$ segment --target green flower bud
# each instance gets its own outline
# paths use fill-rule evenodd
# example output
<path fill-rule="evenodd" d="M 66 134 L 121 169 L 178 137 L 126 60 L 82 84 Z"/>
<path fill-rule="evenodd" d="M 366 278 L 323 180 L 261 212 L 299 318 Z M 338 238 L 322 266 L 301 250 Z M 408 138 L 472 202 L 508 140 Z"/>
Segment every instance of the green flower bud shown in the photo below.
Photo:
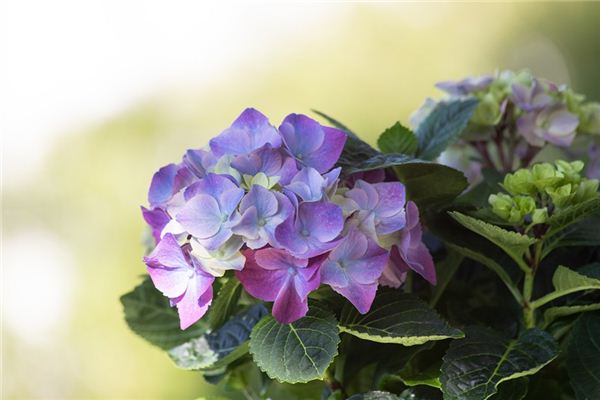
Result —
<path fill-rule="evenodd" d="M 580 161 L 567 162 L 563 160 L 558 160 L 555 162 L 557 171 L 557 175 L 563 177 L 565 183 L 577 184 L 581 181 L 581 177 L 580 173 L 584 167 L 584 162 Z"/>
<path fill-rule="evenodd" d="M 579 131 L 590 134 L 600 135 L 600 103 L 587 103 L 581 107 L 578 115 L 580 120 Z"/>
<path fill-rule="evenodd" d="M 471 121 L 476 124 L 485 125 L 494 125 L 498 123 L 501 117 L 501 110 L 499 102 L 493 93 L 487 93 L 481 97 L 478 105 L 472 117 Z"/>
<path fill-rule="evenodd" d="M 569 88 L 565 88 L 562 93 L 566 104 L 569 111 L 576 114 L 580 114 L 581 110 L 581 106 L 586 97 L 581 94 L 578 94 Z"/>
<path fill-rule="evenodd" d="M 523 216 L 532 213 L 536 208 L 535 200 L 532 197 L 528 196 L 518 196 L 514 198 L 514 199 L 516 206 L 520 211 Z"/>
<path fill-rule="evenodd" d="M 546 193 L 550 196 L 554 205 L 559 208 L 563 208 L 569 206 L 574 193 L 572 192 L 573 186 L 570 184 L 566 184 L 561 186 L 556 187 L 548 187 L 545 189 Z"/>
<path fill-rule="evenodd" d="M 502 219 L 508 220 L 512 209 L 514 208 L 514 202 L 510 196 L 503 193 L 499 193 L 490 195 L 488 201 L 492 207 L 492 211 Z"/>
<path fill-rule="evenodd" d="M 532 220 L 532 224 L 541 224 L 546 222 L 548 218 L 548 211 L 546 207 L 543 208 L 534 210 L 532 214 L 531 213 Z"/>
<path fill-rule="evenodd" d="M 540 163 L 534 165 L 531 170 L 534 184 L 538 191 L 543 192 L 545 189 L 553 187 L 561 182 L 562 177 L 559 173 L 557 176 L 557 171 L 553 165 L 549 163 Z"/>
<path fill-rule="evenodd" d="M 511 174 L 507 174 L 504 179 L 503 186 L 508 192 L 514 195 L 532 195 L 536 193 L 536 188 L 533 181 L 533 177 L 531 171 L 527 169 L 521 169 Z"/>

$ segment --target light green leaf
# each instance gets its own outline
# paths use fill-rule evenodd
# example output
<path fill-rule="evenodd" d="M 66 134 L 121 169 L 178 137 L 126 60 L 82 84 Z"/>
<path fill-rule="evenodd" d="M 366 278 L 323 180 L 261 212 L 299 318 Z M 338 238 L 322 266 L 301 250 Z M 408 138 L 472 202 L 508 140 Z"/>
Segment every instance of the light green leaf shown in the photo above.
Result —
<path fill-rule="evenodd" d="M 211 306 L 207 318 L 211 329 L 217 329 L 227 321 L 235 311 L 242 289 L 240 281 L 236 279 L 230 279 L 221 287 Z"/>
<path fill-rule="evenodd" d="M 414 155 L 418 147 L 418 141 L 414 133 L 409 129 L 405 127 L 398 122 L 396 122 L 393 126 L 385 130 L 380 136 L 377 143 L 380 150 L 384 153 L 398 153 L 410 155 Z"/>
<path fill-rule="evenodd" d="M 579 317 L 573 328 L 567 349 L 567 368 L 571 384 L 578 400 L 591 400 L 600 399 L 600 312 L 587 313 Z"/>
<path fill-rule="evenodd" d="M 395 343 L 409 346 L 421 344 L 431 341 L 464 337 L 461 331 L 451 327 L 433 310 L 428 307 L 426 303 L 411 295 L 404 294 L 397 290 L 380 289 L 369 312 L 361 315 L 349 302 L 342 310 L 339 325 L 340 331 L 348 333 L 362 339 L 382 343 Z"/>
<path fill-rule="evenodd" d="M 251 334 L 250 345 L 250 351 L 256 363 L 268 376 L 281 382 L 295 383 L 304 382 L 322 378 L 327 368 L 337 354 L 337 347 L 340 340 L 334 316 L 329 312 L 322 309 L 315 304 L 311 304 L 308 314 L 304 317 L 290 324 L 280 324 L 270 315 L 263 318 L 254 328 Z"/>
<path fill-rule="evenodd" d="M 580 313 L 593 311 L 600 310 L 600 303 L 593 303 L 595 304 L 576 305 L 564 306 L 550 307 L 544 311 L 544 322 L 543 327 L 546 328 L 556 319 Z"/>
<path fill-rule="evenodd" d="M 585 266 L 591 271 L 585 274 L 570 269 L 564 266 L 559 266 L 554 273 L 552 280 L 555 290 L 536 300 L 532 304 L 533 308 L 537 308 L 551 301 L 563 296 L 580 291 L 600 289 L 600 279 L 595 278 L 600 275 L 600 263 L 595 263 Z M 583 267 L 580 271 L 585 271 Z"/>
<path fill-rule="evenodd" d="M 440 375 L 440 369 L 438 364 L 431 367 L 424 371 L 416 371 L 412 370 L 410 365 L 401 370 L 397 375 L 400 380 L 407 386 L 416 386 L 423 385 L 437 388 L 441 388 Z"/>
<path fill-rule="evenodd" d="M 418 156 L 424 159 L 431 160 L 437 158 L 447 147 L 458 139 L 467 125 L 478 103 L 476 99 L 471 98 L 451 101 L 439 102 L 434 109 L 419 126 L 415 132 L 419 141 L 419 151 Z"/>
<path fill-rule="evenodd" d="M 529 247 L 537 241 L 525 235 L 510 231 L 455 211 L 449 213 L 455 220 L 468 229 L 484 237 L 499 247 L 505 252 L 523 268 L 523 256 Z"/>
<path fill-rule="evenodd" d="M 176 309 L 170 306 L 169 299 L 162 295 L 154 286 L 150 278 L 146 277 L 143 282 L 132 291 L 122 296 L 120 300 L 124 308 L 125 320 L 131 330 L 152 344 L 166 350 L 170 349 L 191 339 L 202 336 L 207 330 L 207 323 L 202 320 L 182 331 Z"/>
<path fill-rule="evenodd" d="M 444 357 L 441 372 L 442 389 L 446 400 L 485 400 L 490 398 L 498 392 L 498 388 L 501 383 L 534 374 L 558 356 L 558 345 L 548 333 L 538 329 L 532 329 L 524 332 L 516 339 L 508 339 L 490 330 L 478 328 L 468 330 L 466 339 L 452 342 L 449 349 Z"/>

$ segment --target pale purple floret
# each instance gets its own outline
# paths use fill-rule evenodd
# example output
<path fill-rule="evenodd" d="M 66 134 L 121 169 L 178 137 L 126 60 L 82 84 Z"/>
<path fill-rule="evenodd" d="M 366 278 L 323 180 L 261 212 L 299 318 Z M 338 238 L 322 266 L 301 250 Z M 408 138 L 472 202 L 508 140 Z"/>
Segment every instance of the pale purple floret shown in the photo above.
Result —
<path fill-rule="evenodd" d="M 183 163 L 195 176 L 199 178 L 203 178 L 210 170 L 213 167 L 217 164 L 218 159 L 209 151 L 202 149 L 191 149 L 186 152 L 183 158 Z"/>
<path fill-rule="evenodd" d="M 245 240 L 247 246 L 252 249 L 257 249 L 263 247 L 267 244 L 275 245 L 274 234 L 275 228 L 291 215 L 293 214 L 293 208 L 289 199 L 284 195 L 278 192 L 273 192 L 259 185 L 253 185 L 250 190 L 241 201 L 239 209 L 241 216 L 240 220 L 232 229 L 234 234 L 242 236 Z"/>
<path fill-rule="evenodd" d="M 167 233 L 148 257 L 143 257 L 150 276 L 156 288 L 171 300 L 171 304 L 177 307 L 180 320 L 180 328 L 184 330 L 200 319 L 206 312 L 212 301 L 212 284 L 215 278 L 206 272 L 198 261 L 184 252 L 173 235 Z"/>
<path fill-rule="evenodd" d="M 175 216 L 176 221 L 190 234 L 194 236 L 200 244 L 210 250 L 215 250 L 232 236 L 232 227 L 236 225 L 239 219 L 239 215 L 236 209 L 245 192 L 241 189 L 227 177 L 210 173 L 186 189 L 185 193 L 186 203 Z"/>
<path fill-rule="evenodd" d="M 321 266 L 321 282 L 330 285 L 332 289 L 344 296 L 354 305 L 361 314 L 368 312 L 373 302 L 381 275 L 388 261 L 388 252 L 380 247 L 357 229 L 352 229 L 337 247 L 333 249 Z"/>
<path fill-rule="evenodd" d="M 263 173 L 268 177 L 279 177 L 279 183 L 283 185 L 288 184 L 298 170 L 296 164 L 295 160 L 278 148 L 273 148 L 269 143 L 255 150 L 248 154 L 238 156 L 231 162 L 231 166 L 237 170 L 240 174 L 254 176 L 259 173 Z"/>
<path fill-rule="evenodd" d="M 406 273 L 409 269 L 414 271 L 420 275 L 430 283 L 436 285 L 436 273 L 434 263 L 428 249 L 422 241 L 422 229 L 419 220 L 419 212 L 415 202 L 409 201 L 406 206 L 406 226 L 398 233 L 398 242 L 391 248 L 390 260 L 380 280 L 380 283 L 387 286 L 398 287 L 404 280 Z"/>
<path fill-rule="evenodd" d="M 157 171 L 153 176 L 148 194 L 148 201 L 151 207 L 163 206 L 167 204 L 177 192 L 194 181 L 195 179 L 193 175 L 184 164 L 168 164 Z"/>
<path fill-rule="evenodd" d="M 293 155 L 300 165 L 315 168 L 319 173 L 324 173 L 331 169 L 337 161 L 343 149 L 346 139 L 346 134 L 341 130 L 329 127 L 322 126 L 314 120 L 304 115 L 298 114 L 290 114 L 284 120 L 279 129 L 281 135 L 284 143 L 291 155 Z"/>
<path fill-rule="evenodd" d="M 554 106 L 545 108 L 538 112 L 531 112 L 520 117 L 517 121 L 517 130 L 531 146 L 541 147 L 547 142 L 554 144 L 561 147 L 569 147 L 575 137 L 576 129 L 579 123 L 579 118 L 574 114 L 568 111 L 566 107 L 561 105 Z"/>
<path fill-rule="evenodd" d="M 247 154 L 267 144 L 277 147 L 281 147 L 281 138 L 275 128 L 269 122 L 266 116 L 252 108 L 247 108 L 233 123 L 231 126 L 209 142 L 212 152 L 219 157 L 226 154 L 233 155 L 240 155 Z"/>
<path fill-rule="evenodd" d="M 353 206 L 356 212 L 352 217 L 362 231 L 375 240 L 379 236 L 392 233 L 404 227 L 406 221 L 404 208 L 405 202 L 405 186 L 399 182 L 384 182 L 372 184 L 359 180 L 355 183 L 354 188 L 350 190 L 345 194 L 346 198 L 352 200 Z"/>
<path fill-rule="evenodd" d="M 285 188 L 295 194 L 301 199 L 306 202 L 312 202 L 321 200 L 325 196 L 335 190 L 340 172 L 341 172 L 341 168 L 336 168 L 325 174 L 321 175 L 316 169 L 309 167 L 305 167 L 294 176 L 289 184 Z"/>
<path fill-rule="evenodd" d="M 308 310 L 308 294 L 319 287 L 320 282 L 319 271 L 320 262 L 319 258 L 311 260 L 297 258 L 292 256 L 284 250 L 271 248 L 267 248 L 256 251 L 248 250 L 243 253 L 247 261 L 244 269 L 235 274 L 249 294 L 261 300 L 274 302 L 272 312 L 275 319 L 281 323 L 290 323 L 305 316 Z"/>
<path fill-rule="evenodd" d="M 292 215 L 276 228 L 275 233 L 275 238 L 279 245 L 287 250 L 296 257 L 304 258 L 308 258 L 323 254 L 336 246 L 339 240 L 336 240 L 343 228 L 344 220 L 341 208 L 333 203 L 321 202 L 304 202 L 299 204 L 296 215 Z"/>
<path fill-rule="evenodd" d="M 533 80 L 532 85 L 514 84 L 512 86 L 512 100 L 518 107 L 527 112 L 538 111 L 553 104 L 553 99 L 547 92 L 541 83 L 537 80 Z"/>
<path fill-rule="evenodd" d="M 156 243 L 160 242 L 161 237 L 161 233 L 166 225 L 168 224 L 171 219 L 169 215 L 164 210 L 160 208 L 148 209 L 142 206 L 141 208 L 144 219 L 151 229 L 153 237 Z"/>
<path fill-rule="evenodd" d="M 470 77 L 460 81 L 448 81 L 438 82 L 435 86 L 440 89 L 451 95 L 462 96 L 470 94 L 475 92 L 484 90 L 490 86 L 494 79 L 492 76 L 481 76 L 479 77 Z"/>

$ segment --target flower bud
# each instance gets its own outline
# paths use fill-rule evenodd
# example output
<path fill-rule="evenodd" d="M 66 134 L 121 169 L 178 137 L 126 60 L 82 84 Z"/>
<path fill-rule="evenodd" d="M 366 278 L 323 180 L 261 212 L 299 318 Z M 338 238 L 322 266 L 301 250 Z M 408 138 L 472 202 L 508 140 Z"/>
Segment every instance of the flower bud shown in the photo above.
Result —
<path fill-rule="evenodd" d="M 496 97 L 493 93 L 487 93 L 481 97 L 476 109 L 472 117 L 471 121 L 476 124 L 485 125 L 494 125 L 498 123 L 501 117 L 501 109 L 500 104 Z"/>
<path fill-rule="evenodd" d="M 532 174 L 530 170 L 526 169 L 521 169 L 511 174 L 506 174 L 503 184 L 504 188 L 510 193 L 514 195 L 531 195 L 536 192 L 536 188 L 534 184 Z"/>
<path fill-rule="evenodd" d="M 600 103 L 593 102 L 595 103 L 588 103 L 584 105 L 580 108 L 579 117 L 581 121 L 579 128 L 580 131 L 586 133 L 591 134 L 600 135 Z"/>

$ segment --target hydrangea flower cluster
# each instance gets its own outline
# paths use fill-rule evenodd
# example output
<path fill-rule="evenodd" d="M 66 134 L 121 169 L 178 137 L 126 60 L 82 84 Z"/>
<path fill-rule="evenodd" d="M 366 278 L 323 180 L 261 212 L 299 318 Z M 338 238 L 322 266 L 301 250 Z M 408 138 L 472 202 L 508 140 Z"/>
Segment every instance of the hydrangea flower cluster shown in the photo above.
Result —
<path fill-rule="evenodd" d="M 576 204 L 598 197 L 599 180 L 586 178 L 581 176 L 584 165 L 582 161 L 567 162 L 560 159 L 553 164 L 545 163 L 534 164 L 530 169 L 520 169 L 511 174 L 506 175 L 502 186 L 508 193 L 492 194 L 488 199 L 494 213 L 501 218 L 514 225 L 528 227 L 546 222 L 549 216 L 558 211 Z"/>
<path fill-rule="evenodd" d="M 144 260 L 153 283 L 178 309 L 182 329 L 186 329 L 205 314 L 213 299 L 212 283 L 229 271 L 233 271 L 248 293 L 258 299 L 273 303 L 272 314 L 280 323 L 290 323 L 304 316 L 308 310 L 308 295 L 323 283 L 347 298 L 362 313 L 369 311 L 379 284 L 400 287 L 409 270 L 414 270 L 434 285 L 436 278 L 432 258 L 422 241 L 418 209 L 414 203 L 406 201 L 405 188 L 401 182 L 384 182 L 384 173 L 372 173 L 345 179 L 343 188 L 339 177 L 342 169 L 334 168 L 347 138 L 343 131 L 322 125 L 305 115 L 289 114 L 278 128 L 273 127 L 264 115 L 253 109 L 246 109 L 231 126 L 210 141 L 206 148 L 187 151 L 180 163 L 163 166 L 153 177 L 148 194 L 149 208 L 142 207 L 143 216 L 151 229 L 157 246 Z"/>
<path fill-rule="evenodd" d="M 463 158 L 463 164 L 475 167 L 468 157 L 475 156 L 481 160 L 477 167 L 494 168 L 503 172 L 512 171 L 520 166 L 527 167 L 543 146 L 549 144 L 562 148 L 570 147 L 577 134 L 600 135 L 600 103 L 586 102 L 584 96 L 575 92 L 565 85 L 558 85 L 546 80 L 534 77 L 529 71 L 514 72 L 510 71 L 502 71 L 493 76 L 489 75 L 469 78 L 459 81 L 439 82 L 436 86 L 449 96 L 441 101 L 470 97 L 476 97 L 479 101 L 463 136 L 464 141 L 471 146 L 471 152 Z M 411 118 L 411 123 L 415 129 L 438 103 L 430 98 L 425 103 Z M 459 167 L 460 160 L 456 160 L 456 155 L 447 154 L 447 163 Z M 477 171 L 465 171 L 471 176 L 478 176 Z"/>

